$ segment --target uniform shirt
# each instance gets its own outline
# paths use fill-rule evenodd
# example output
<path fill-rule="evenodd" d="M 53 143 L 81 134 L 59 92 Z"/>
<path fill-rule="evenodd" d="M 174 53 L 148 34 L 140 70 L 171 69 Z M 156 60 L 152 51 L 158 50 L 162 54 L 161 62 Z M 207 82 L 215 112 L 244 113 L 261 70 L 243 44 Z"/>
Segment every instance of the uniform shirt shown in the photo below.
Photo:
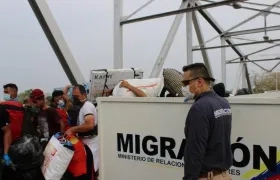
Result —
<path fill-rule="evenodd" d="M 184 176 L 183 180 L 192 180 L 197 179 L 201 173 L 206 173 L 210 171 L 217 170 L 227 171 L 231 167 L 233 158 L 231 148 L 231 128 L 232 118 L 230 106 L 227 100 L 219 96 L 211 91 L 203 93 L 198 97 L 193 105 L 190 109 L 187 117 L 185 126 L 186 146 L 184 156 L 185 165 L 184 168 Z"/>
<path fill-rule="evenodd" d="M 7 111 L 6 111 L 4 106 L 2 105 L 0 105 L 0 129 L 1 127 L 0 132 L 0 149 L 2 149 L 3 151 L 4 145 L 4 134 L 2 130 L 2 128 L 8 125 L 9 123 L 9 115 Z"/>

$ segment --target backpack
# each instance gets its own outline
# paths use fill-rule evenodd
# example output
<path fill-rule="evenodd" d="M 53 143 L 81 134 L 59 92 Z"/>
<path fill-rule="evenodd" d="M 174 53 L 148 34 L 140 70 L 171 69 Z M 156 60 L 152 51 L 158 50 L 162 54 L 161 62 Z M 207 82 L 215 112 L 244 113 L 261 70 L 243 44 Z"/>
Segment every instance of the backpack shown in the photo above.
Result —
<path fill-rule="evenodd" d="M 22 136 L 28 134 L 35 136 L 37 136 L 39 135 L 37 129 L 37 111 L 33 108 L 31 106 L 27 106 L 25 107 L 24 108 L 24 115 L 22 127 L 22 133 L 21 131 Z"/>

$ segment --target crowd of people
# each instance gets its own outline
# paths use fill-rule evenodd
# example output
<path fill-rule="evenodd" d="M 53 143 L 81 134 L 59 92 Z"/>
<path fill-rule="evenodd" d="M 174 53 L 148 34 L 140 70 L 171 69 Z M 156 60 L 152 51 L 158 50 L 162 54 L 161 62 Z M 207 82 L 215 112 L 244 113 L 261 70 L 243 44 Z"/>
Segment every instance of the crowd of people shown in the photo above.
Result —
<path fill-rule="evenodd" d="M 52 94 L 52 98 L 50 104 L 48 105 L 43 91 L 39 89 L 33 89 L 29 97 L 22 103 L 17 100 L 18 88 L 15 84 L 10 83 L 3 86 L 4 98 L 5 101 L 0 103 L 0 138 L 0 153 L 3 161 L 0 165 L 0 180 L 12 179 L 8 171 L 4 171 L 13 163 L 13 159 L 10 158 L 9 149 L 12 144 L 26 134 L 39 138 L 43 150 L 51 137 L 59 132 L 65 135 L 75 135 L 84 145 L 86 156 L 86 173 L 78 177 L 71 177 L 71 173 L 66 172 L 67 178 L 65 180 L 71 179 L 84 180 L 98 180 L 99 160 L 98 134 L 97 121 L 98 121 L 96 109 L 93 103 L 88 101 L 86 89 L 83 85 L 74 85 L 71 97 L 67 95 L 70 85 L 61 90 L 55 90 Z M 229 180 L 231 179 L 227 171 L 232 164 L 232 157 L 230 137 L 231 133 L 231 123 L 232 119 L 230 106 L 228 102 L 224 97 L 228 96 L 222 83 L 214 85 L 211 89 L 211 81 L 215 81 L 209 74 L 207 68 L 201 63 L 196 63 L 183 67 L 184 74 L 182 82 L 187 93 L 186 100 L 195 100 L 188 113 L 184 132 L 187 140 L 184 156 L 185 166 L 184 176 L 183 180 L 203 179 L 220 179 Z M 126 81 L 121 81 L 120 87 L 126 88 L 133 92 L 137 97 L 146 97 L 145 92 L 131 85 Z M 170 97 L 169 93 L 166 97 Z"/>
<path fill-rule="evenodd" d="M 95 107 L 91 102 L 87 100 L 87 95 L 85 87 L 82 85 L 77 85 L 73 86 L 72 98 L 67 95 L 67 91 L 72 86 L 66 86 L 63 91 L 57 90 L 52 93 L 52 99 L 50 105 L 47 105 L 44 93 L 41 89 L 33 89 L 29 97 L 23 103 L 19 102 L 17 97 L 18 93 L 18 87 L 14 84 L 10 83 L 3 86 L 4 90 L 4 100 L 6 101 L 0 103 L 0 127 L 2 131 L 0 131 L 0 151 L 3 162 L 0 165 L 0 180 L 11 179 L 11 171 L 8 170 L 13 163 L 13 160 L 9 153 L 9 149 L 13 143 L 20 139 L 23 136 L 27 134 L 32 135 L 40 140 L 42 149 L 44 149 L 51 137 L 59 132 L 66 135 L 75 135 L 84 145 L 87 158 L 86 161 L 87 173 L 75 178 L 70 176 L 68 172 L 64 173 L 73 179 L 86 180 L 96 180 L 98 176 L 99 159 L 98 154 L 97 112 Z M 38 175 L 36 180 L 39 180 Z"/>

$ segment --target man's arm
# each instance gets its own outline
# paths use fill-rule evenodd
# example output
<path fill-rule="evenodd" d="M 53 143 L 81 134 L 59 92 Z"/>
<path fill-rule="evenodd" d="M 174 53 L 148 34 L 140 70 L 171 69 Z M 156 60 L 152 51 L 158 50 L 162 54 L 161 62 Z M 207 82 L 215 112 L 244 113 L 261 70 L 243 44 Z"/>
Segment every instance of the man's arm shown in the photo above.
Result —
<path fill-rule="evenodd" d="M 75 133 L 80 133 L 87 132 L 93 129 L 94 127 L 95 122 L 94 121 L 94 115 L 92 114 L 87 114 L 86 116 L 85 114 L 84 120 L 85 118 L 85 123 L 78 126 L 76 126 L 72 127 L 72 131 Z"/>
<path fill-rule="evenodd" d="M 4 150 L 3 148 L 4 154 L 7 154 L 11 145 L 12 141 L 12 137 L 10 128 L 9 123 L 9 115 L 7 111 L 6 111 L 4 106 L 1 105 L 0 108 L 0 127 L 3 132 L 3 140 Z"/>
<path fill-rule="evenodd" d="M 4 140 L 3 138 L 4 144 L 4 154 L 8 154 L 8 152 L 12 142 L 12 138 L 11 131 L 9 125 L 7 125 L 1 128 L 3 132 L 4 136 L 3 135 Z"/>
<path fill-rule="evenodd" d="M 183 180 L 189 180 L 198 179 L 199 175 L 201 171 L 207 145 L 207 144 L 210 128 L 209 122 L 205 115 L 195 106 L 194 106 L 190 109 L 189 114 L 187 120 L 188 118 L 188 123 L 186 124 L 187 128 L 185 129 L 185 133 L 187 137 L 186 142 L 186 147 L 184 155 L 185 161 L 184 169 L 185 171 Z"/>
<path fill-rule="evenodd" d="M 96 113 L 94 105 L 92 103 L 86 102 L 83 106 L 81 110 L 83 111 L 84 117 L 84 123 L 77 126 L 72 127 L 68 129 L 65 133 L 65 134 L 70 135 L 68 134 L 73 134 L 87 132 L 93 129 L 95 125 L 95 123 L 94 114 Z"/>
<path fill-rule="evenodd" d="M 120 87 L 123 87 L 128 89 L 134 93 L 136 95 L 134 96 L 141 97 L 146 97 L 147 95 L 141 90 L 133 86 L 126 81 L 122 81 L 122 84 L 121 82 Z"/>
<path fill-rule="evenodd" d="M 128 89 L 134 93 L 137 97 L 146 97 L 147 95 L 141 90 L 131 85 L 130 85 L 126 88 Z"/>

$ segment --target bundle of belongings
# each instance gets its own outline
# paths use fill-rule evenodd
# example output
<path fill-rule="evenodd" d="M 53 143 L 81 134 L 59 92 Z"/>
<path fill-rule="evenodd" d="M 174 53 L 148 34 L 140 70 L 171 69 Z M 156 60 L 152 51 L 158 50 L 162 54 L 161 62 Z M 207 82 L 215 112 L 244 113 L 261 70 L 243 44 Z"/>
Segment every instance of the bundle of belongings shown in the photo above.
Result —
<path fill-rule="evenodd" d="M 43 180 L 42 174 L 40 168 L 44 160 L 43 151 L 38 137 L 30 135 L 24 135 L 24 136 L 14 142 L 11 146 L 9 150 L 9 154 L 12 161 L 11 167 L 4 170 L 6 171 L 4 174 L 3 180 Z"/>
<path fill-rule="evenodd" d="M 145 93 L 146 97 L 158 97 L 164 85 L 163 78 L 151 78 L 149 79 L 129 79 L 125 80 L 129 85 L 140 90 L 144 93 Z M 121 85 L 122 81 L 121 81 L 114 87 L 112 95 L 116 97 L 135 97 L 137 96 L 131 89 L 127 88 L 121 88 Z"/>
<path fill-rule="evenodd" d="M 41 168 L 45 180 L 61 180 L 66 173 L 67 177 L 70 174 L 72 178 L 81 176 L 87 173 L 86 162 L 86 152 L 83 145 L 81 141 L 74 136 L 66 136 L 58 133 L 52 137 L 48 143 L 43 153 L 45 158 L 44 162 Z"/>

